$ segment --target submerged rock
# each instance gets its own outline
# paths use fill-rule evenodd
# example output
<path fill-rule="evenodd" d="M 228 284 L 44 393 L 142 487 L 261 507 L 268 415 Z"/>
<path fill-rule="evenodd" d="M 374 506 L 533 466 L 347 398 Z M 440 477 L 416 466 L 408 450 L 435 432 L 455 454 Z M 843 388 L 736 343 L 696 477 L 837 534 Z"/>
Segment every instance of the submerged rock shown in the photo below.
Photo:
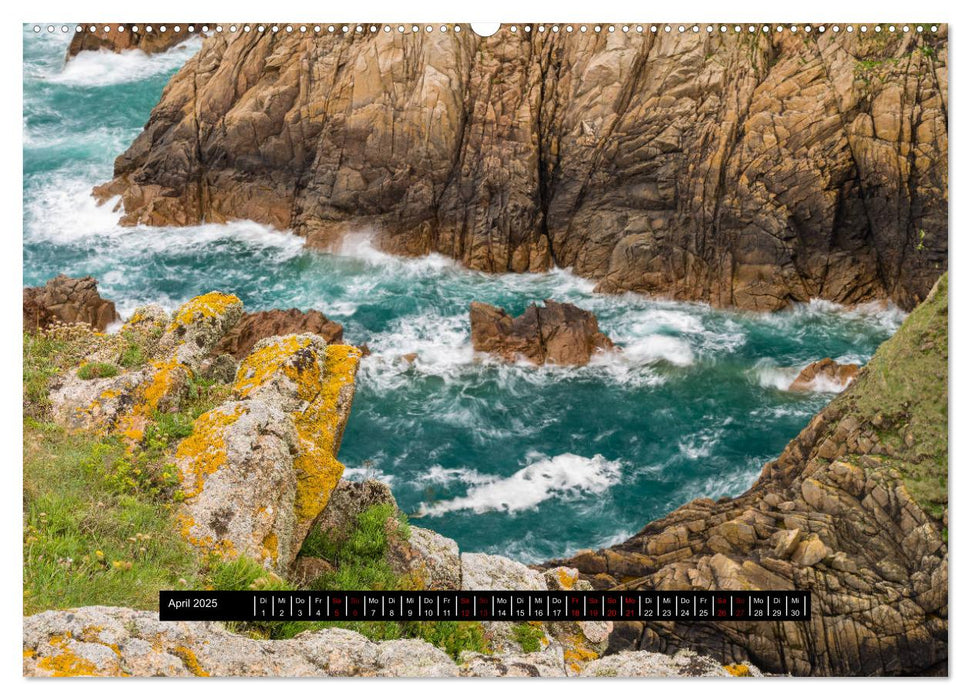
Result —
<path fill-rule="evenodd" d="M 768 311 L 817 297 L 848 304 L 885 297 L 910 310 L 947 266 L 948 40 L 944 25 L 933 32 L 836 33 L 542 32 L 532 32 L 501 30 L 486 39 L 470 31 L 384 33 L 223 32 L 206 39 L 201 50 L 172 78 L 141 134 L 116 162 L 112 181 L 96 190 L 101 199 L 121 195 L 125 224 L 183 225 L 248 218 L 305 236 L 312 245 L 328 245 L 348 231 L 373 228 L 383 249 L 408 254 L 439 252 L 483 272 L 538 271 L 557 266 L 598 281 L 602 291 L 636 291 Z"/>
<path fill-rule="evenodd" d="M 280 573 L 287 572 L 314 521 L 327 504 L 345 468 L 336 457 L 352 403 L 360 351 L 350 346 L 328 345 L 318 336 L 306 334 L 263 339 L 238 367 L 231 400 L 197 418 L 192 434 L 177 447 L 176 463 L 185 499 L 177 515 L 185 538 L 195 546 L 229 559 L 245 555 Z"/>
<path fill-rule="evenodd" d="M 831 389 L 844 390 L 858 375 L 860 371 L 859 365 L 853 364 L 841 364 L 829 358 L 824 358 L 805 367 L 789 387 L 789 391 L 812 391 L 821 388 L 827 390 Z"/>
<path fill-rule="evenodd" d="M 491 353 L 509 362 L 524 359 L 538 365 L 549 363 L 564 365 L 586 365 L 595 352 L 613 349 L 613 344 L 607 336 L 600 332 L 596 317 L 590 312 L 570 304 L 546 300 L 543 307 L 532 305 L 520 316 L 513 318 L 502 309 L 480 302 L 471 302 L 470 313 L 472 344 L 476 351 Z"/>
<path fill-rule="evenodd" d="M 23 292 L 23 327 L 25 332 L 45 328 L 55 323 L 69 324 L 78 323 L 86 323 L 98 331 L 104 332 L 109 325 L 120 319 L 116 311 L 114 303 L 101 297 L 97 289 L 97 281 L 94 277 L 72 278 L 62 274 L 48 281 L 44 287 L 24 287 Z"/>
<path fill-rule="evenodd" d="M 265 338 L 293 334 L 308 333 L 320 336 L 327 344 L 341 344 L 343 340 L 343 328 L 341 324 L 328 320 L 321 311 L 311 310 L 304 312 L 294 308 L 287 310 L 274 310 L 245 313 L 236 326 L 228 332 L 213 350 L 214 354 L 230 354 L 238 360 L 246 356 L 259 341 Z"/>

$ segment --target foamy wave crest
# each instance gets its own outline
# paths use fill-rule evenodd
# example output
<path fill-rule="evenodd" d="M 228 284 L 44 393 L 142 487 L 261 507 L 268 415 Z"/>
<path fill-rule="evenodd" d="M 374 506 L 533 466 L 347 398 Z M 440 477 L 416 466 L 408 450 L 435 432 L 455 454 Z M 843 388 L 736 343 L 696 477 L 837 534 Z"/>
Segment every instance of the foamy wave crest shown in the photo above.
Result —
<path fill-rule="evenodd" d="M 137 82 L 158 75 L 172 71 L 182 66 L 202 45 L 202 37 L 194 37 L 162 53 L 149 55 L 138 49 L 117 53 L 105 50 L 97 51 L 83 51 L 66 63 L 59 71 L 50 73 L 44 76 L 48 82 L 57 84 L 87 87 L 100 87 Z"/>
<path fill-rule="evenodd" d="M 346 235 L 341 241 L 337 254 L 341 256 L 359 260 L 369 265 L 393 269 L 397 272 L 415 275 L 421 275 L 450 268 L 458 269 L 458 262 L 437 253 L 431 253 L 425 256 L 413 257 L 398 256 L 382 251 L 374 245 L 374 232 L 365 230 Z"/>
<path fill-rule="evenodd" d="M 418 516 L 439 516 L 453 511 L 470 510 L 476 513 L 482 513 L 490 511 L 515 512 L 534 508 L 548 499 L 573 500 L 589 495 L 602 493 L 620 481 L 623 463 L 619 460 L 611 461 L 598 454 L 590 459 L 570 453 L 561 454 L 551 458 L 537 453 L 531 453 L 527 458 L 531 463 L 508 478 L 493 477 L 488 481 L 471 487 L 465 496 L 430 504 L 420 504 Z"/>
<path fill-rule="evenodd" d="M 775 389 L 782 391 L 788 391 L 790 386 L 800 372 L 799 368 L 784 367 L 780 367 L 775 364 L 773 360 L 766 358 L 762 358 L 756 362 L 750 373 L 761 387 Z"/>

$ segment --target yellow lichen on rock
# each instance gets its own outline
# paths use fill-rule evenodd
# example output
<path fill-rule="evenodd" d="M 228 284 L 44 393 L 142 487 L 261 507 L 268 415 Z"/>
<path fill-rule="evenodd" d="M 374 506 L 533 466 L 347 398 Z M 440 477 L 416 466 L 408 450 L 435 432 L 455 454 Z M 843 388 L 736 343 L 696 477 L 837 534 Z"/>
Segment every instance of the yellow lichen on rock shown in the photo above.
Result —
<path fill-rule="evenodd" d="M 211 318 L 226 314 L 232 306 L 241 304 L 239 298 L 234 295 L 214 291 L 194 298 L 182 305 L 176 312 L 166 332 L 172 332 L 177 330 L 179 326 L 187 326 L 206 318 Z"/>
<path fill-rule="evenodd" d="M 353 392 L 354 380 L 361 354 L 359 348 L 343 345 L 329 345 L 326 350 L 325 373 L 321 380 L 316 400 L 295 416 L 295 428 L 301 444 L 301 452 L 294 461 L 294 467 L 297 472 L 297 498 L 295 506 L 298 521 L 309 521 L 316 518 L 328 501 L 344 470 L 343 464 L 338 461 L 336 456 L 338 452 L 346 418 L 339 406 L 342 400 L 349 401 L 348 392 Z"/>
<path fill-rule="evenodd" d="M 731 676 L 738 677 L 751 677 L 752 675 L 750 668 L 744 664 L 729 664 L 724 666 L 724 668 Z"/>
<path fill-rule="evenodd" d="M 234 393 L 241 398 L 247 398 L 254 392 L 265 385 L 268 380 L 281 371 L 296 383 L 302 399 L 309 400 L 315 387 L 319 389 L 319 379 L 314 379 L 309 364 L 294 363 L 293 359 L 296 353 L 310 346 L 312 342 L 308 336 L 291 335 L 278 338 L 273 338 L 271 342 L 259 346 L 243 360 L 238 369 L 233 389 Z"/>
<path fill-rule="evenodd" d="M 222 467 L 226 462 L 225 430 L 239 419 L 247 410 L 244 405 L 237 404 L 227 408 L 219 407 L 203 414 L 193 422 L 192 433 L 179 444 L 175 454 L 179 465 L 179 476 L 183 493 L 186 498 L 197 495 L 203 488 L 206 477 Z"/>
<path fill-rule="evenodd" d="M 40 658 L 37 662 L 37 667 L 55 677 L 99 676 L 108 674 L 100 672 L 95 663 L 79 656 L 71 649 L 72 636 L 69 632 L 62 636 L 58 635 L 50 637 L 49 644 L 58 650 L 58 653 Z"/>
<path fill-rule="evenodd" d="M 208 677 L 210 674 L 203 669 L 196 656 L 192 650 L 185 646 L 175 646 L 172 653 L 180 658 L 188 669 L 194 676 L 201 677 Z"/>

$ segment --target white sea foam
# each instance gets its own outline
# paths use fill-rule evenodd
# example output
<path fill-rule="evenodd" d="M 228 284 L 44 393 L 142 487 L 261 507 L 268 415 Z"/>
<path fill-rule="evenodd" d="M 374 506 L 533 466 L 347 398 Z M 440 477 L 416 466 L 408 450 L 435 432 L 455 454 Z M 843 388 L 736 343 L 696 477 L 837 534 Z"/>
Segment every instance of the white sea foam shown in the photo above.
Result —
<path fill-rule="evenodd" d="M 755 363 L 752 372 L 760 386 L 781 391 L 789 391 L 791 385 L 799 375 L 802 368 L 810 363 L 810 360 L 798 367 L 780 367 L 775 365 L 774 361 L 768 358 L 763 358 Z M 808 385 L 807 391 L 818 393 L 840 393 L 848 387 L 851 381 L 839 382 L 823 375 L 817 375 Z M 842 356 L 837 361 L 844 363 L 850 361 L 859 363 L 859 356 L 853 355 L 854 360 L 842 359 L 848 356 Z"/>
<path fill-rule="evenodd" d="M 476 513 L 482 513 L 490 511 L 515 512 L 534 508 L 548 499 L 574 500 L 587 495 L 602 493 L 620 481 L 623 465 L 621 461 L 611 461 L 598 454 L 590 459 L 570 453 L 561 454 L 551 458 L 537 453 L 532 453 L 527 457 L 528 465 L 507 478 L 493 477 L 488 481 L 472 486 L 464 496 L 448 500 L 419 506 L 419 516 L 436 516 L 455 511 L 470 510 Z"/>
<path fill-rule="evenodd" d="M 202 37 L 194 37 L 162 53 L 149 55 L 137 49 L 117 53 L 105 50 L 81 52 L 63 65 L 59 70 L 50 72 L 43 76 L 48 82 L 64 85 L 87 87 L 102 87 L 136 82 L 177 69 L 199 50 L 202 44 Z"/>

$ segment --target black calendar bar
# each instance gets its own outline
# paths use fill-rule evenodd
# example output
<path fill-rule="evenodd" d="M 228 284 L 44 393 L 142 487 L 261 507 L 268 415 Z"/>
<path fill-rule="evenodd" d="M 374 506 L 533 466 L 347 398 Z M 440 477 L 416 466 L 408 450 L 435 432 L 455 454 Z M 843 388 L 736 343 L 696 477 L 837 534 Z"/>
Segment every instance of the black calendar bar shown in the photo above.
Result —
<path fill-rule="evenodd" d="M 388 621 L 392 620 L 459 621 L 608 621 L 621 620 L 703 622 L 716 621 L 798 621 L 810 619 L 811 603 L 809 591 L 390 591 L 161 591 L 159 596 L 161 621 Z"/>

